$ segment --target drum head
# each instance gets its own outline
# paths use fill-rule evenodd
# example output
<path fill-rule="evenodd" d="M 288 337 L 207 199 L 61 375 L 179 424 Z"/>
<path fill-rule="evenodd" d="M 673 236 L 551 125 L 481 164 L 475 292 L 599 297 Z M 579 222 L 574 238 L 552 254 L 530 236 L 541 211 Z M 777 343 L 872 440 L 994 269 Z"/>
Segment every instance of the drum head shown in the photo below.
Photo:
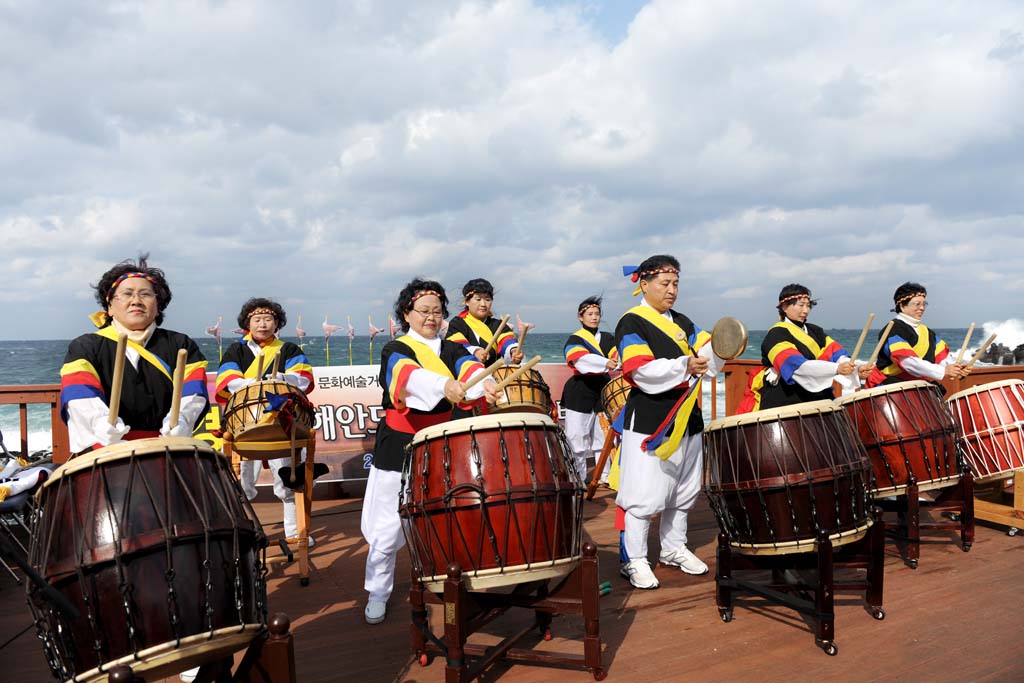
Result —
<path fill-rule="evenodd" d="M 708 432 L 740 425 L 775 421 L 791 417 L 832 413 L 842 409 L 835 402 L 828 400 L 807 402 L 735 415 L 714 420 L 709 423 L 704 431 Z"/>
<path fill-rule="evenodd" d="M 739 357 L 746 350 L 748 339 L 748 333 L 744 324 L 738 319 L 731 317 L 724 317 L 716 322 L 712 330 L 711 346 L 715 354 L 723 359 L 730 360 Z"/>
<path fill-rule="evenodd" d="M 839 405 L 847 405 L 862 400 L 866 400 L 891 393 L 896 393 L 925 388 L 933 386 L 931 383 L 923 380 L 911 380 L 893 384 L 883 385 L 868 389 L 863 389 L 851 394 L 834 399 Z"/>
<path fill-rule="evenodd" d="M 213 455 L 222 455 L 211 447 L 208 442 L 190 437 L 156 437 L 143 439 L 120 441 L 102 448 L 76 456 L 59 467 L 48 477 L 42 486 L 45 488 L 53 485 L 64 476 L 109 462 L 136 456 L 161 453 L 166 449 L 176 452 L 189 452 L 193 449 Z"/>
<path fill-rule="evenodd" d="M 947 398 L 945 402 L 950 403 L 958 399 L 964 398 L 968 396 L 986 391 L 1007 387 L 1018 386 L 1024 385 L 1024 381 L 1016 379 L 1008 379 L 974 386 L 963 390 Z"/>
<path fill-rule="evenodd" d="M 422 429 L 416 433 L 411 443 L 414 446 L 431 439 L 474 431 L 504 428 L 524 428 L 529 427 L 554 429 L 557 425 L 546 415 L 531 413 L 499 413 L 454 420 Z"/>

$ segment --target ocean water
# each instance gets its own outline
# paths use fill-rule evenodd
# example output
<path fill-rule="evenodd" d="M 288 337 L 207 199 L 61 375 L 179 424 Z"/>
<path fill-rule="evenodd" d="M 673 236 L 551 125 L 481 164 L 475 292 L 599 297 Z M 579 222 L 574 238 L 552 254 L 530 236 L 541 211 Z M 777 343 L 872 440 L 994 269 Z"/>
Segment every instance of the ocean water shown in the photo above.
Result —
<path fill-rule="evenodd" d="M 0 385 L 43 384 L 56 384 L 60 382 L 59 372 L 70 340 L 28 340 L 24 341 L 0 341 Z M 344 365 L 355 364 L 378 364 L 380 351 L 387 339 L 380 335 L 371 342 L 367 336 L 356 336 L 350 346 L 348 336 L 336 336 L 327 341 L 322 337 L 304 337 L 303 348 L 313 366 Z M 569 333 L 531 333 L 526 338 L 524 350 L 528 358 L 540 354 L 543 362 L 565 362 L 561 351 Z M 983 331 L 977 328 L 970 346 L 975 348 L 992 332 L 999 333 L 999 341 L 1012 348 L 1024 342 L 1024 326 L 1021 321 L 1010 320 L 1000 323 L 986 323 Z M 48 449 L 51 443 L 48 410 L 46 406 L 30 407 L 28 413 L 29 451 Z M 8 448 L 17 447 L 19 430 L 17 406 L 0 406 L 0 426 Z M 218 342 L 211 337 L 195 335 L 195 339 L 210 362 L 211 371 L 216 369 L 219 357 Z M 826 332 L 851 352 L 855 345 L 861 329 L 833 329 Z M 953 349 L 959 349 L 967 329 L 936 329 L 937 334 Z M 766 331 L 750 331 L 748 347 L 742 358 L 760 358 L 760 345 Z M 880 329 L 871 331 L 860 357 L 865 358 L 872 348 L 872 343 Z M 718 415 L 724 415 L 724 392 L 719 392 Z M 710 402 L 705 400 L 705 411 L 710 414 Z M 235 339 L 224 338 L 225 347 Z M 287 340 L 298 343 L 295 337 L 283 337 Z"/>

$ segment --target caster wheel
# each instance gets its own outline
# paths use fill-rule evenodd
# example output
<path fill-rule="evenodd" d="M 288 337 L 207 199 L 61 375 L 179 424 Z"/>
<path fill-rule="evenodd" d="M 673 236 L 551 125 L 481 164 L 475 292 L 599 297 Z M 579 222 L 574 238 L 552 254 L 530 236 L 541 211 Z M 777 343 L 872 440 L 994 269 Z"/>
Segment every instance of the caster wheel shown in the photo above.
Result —
<path fill-rule="evenodd" d="M 599 681 L 604 680 L 607 676 L 607 671 L 603 668 L 598 668 L 593 671 L 593 676 L 594 680 Z"/>
<path fill-rule="evenodd" d="M 949 519 L 952 521 L 959 521 L 961 517 L 959 513 L 949 513 Z"/>
<path fill-rule="evenodd" d="M 964 543 L 962 546 L 962 551 L 966 553 L 970 551 L 972 547 L 972 543 Z"/>
<path fill-rule="evenodd" d="M 310 581 L 308 577 L 301 577 L 300 580 L 300 586 L 305 587 L 309 585 Z"/>
<path fill-rule="evenodd" d="M 720 611 L 720 616 L 723 622 L 727 623 L 732 621 L 733 617 L 733 611 L 730 609 L 724 609 Z"/>
<path fill-rule="evenodd" d="M 885 619 L 886 614 L 883 608 L 878 608 L 872 610 L 871 614 L 873 618 L 880 621 Z"/>
<path fill-rule="evenodd" d="M 550 629 L 545 629 L 543 633 L 543 640 L 546 641 L 551 641 L 553 637 Z"/>
<path fill-rule="evenodd" d="M 431 662 L 430 657 L 425 653 L 421 653 L 418 658 L 418 662 L 421 667 L 427 667 Z"/>
<path fill-rule="evenodd" d="M 1016 536 L 1019 532 L 1019 529 L 1015 527 L 1011 527 L 1007 530 L 1007 534 L 1012 537 Z"/>
<path fill-rule="evenodd" d="M 907 561 L 907 565 L 912 569 L 917 569 L 918 567 L 918 560 L 916 559 L 912 559 Z"/>
<path fill-rule="evenodd" d="M 830 656 L 836 656 L 838 653 L 838 647 L 836 643 L 831 641 L 828 641 L 821 644 L 821 647 L 826 654 Z"/>

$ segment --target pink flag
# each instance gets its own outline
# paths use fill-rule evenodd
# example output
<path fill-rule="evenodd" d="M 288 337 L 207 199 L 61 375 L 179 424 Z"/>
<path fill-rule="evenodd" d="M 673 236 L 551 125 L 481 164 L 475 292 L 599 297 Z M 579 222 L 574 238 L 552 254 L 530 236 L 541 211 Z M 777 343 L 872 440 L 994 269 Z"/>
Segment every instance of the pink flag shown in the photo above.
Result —
<path fill-rule="evenodd" d="M 439 331 L 440 336 L 443 338 L 447 330 L 449 325 L 447 320 L 442 319 L 441 325 Z"/>
<path fill-rule="evenodd" d="M 296 335 L 299 340 L 301 345 L 301 340 L 307 335 L 306 331 L 301 327 L 301 316 L 299 316 L 299 321 L 295 328 Z"/>
<path fill-rule="evenodd" d="M 397 333 L 400 328 L 395 322 L 393 318 L 389 314 L 388 319 L 388 330 L 390 338 L 393 339 L 395 338 Z"/>
<path fill-rule="evenodd" d="M 348 325 L 347 335 L 350 340 L 354 340 L 356 333 L 355 329 L 349 320 Z"/>
<path fill-rule="evenodd" d="M 326 339 L 329 339 L 331 335 L 341 330 L 340 326 L 333 325 L 328 323 L 325 316 L 325 320 L 322 324 L 322 330 Z"/>
<path fill-rule="evenodd" d="M 217 339 L 218 343 L 220 343 L 222 338 L 221 332 L 222 318 L 219 317 L 217 323 L 213 325 L 206 328 L 206 333 L 212 336 Z"/>
<path fill-rule="evenodd" d="M 369 330 L 370 340 L 372 341 L 375 336 L 380 333 L 384 332 L 384 329 L 375 327 L 371 321 L 369 324 Z"/>
<path fill-rule="evenodd" d="M 247 333 L 246 330 L 240 329 L 241 328 L 236 328 L 232 330 L 232 333 L 239 336 L 243 336 Z"/>
<path fill-rule="evenodd" d="M 517 336 L 521 338 L 524 332 L 529 330 L 535 327 L 535 325 L 527 322 L 523 322 L 520 318 L 519 314 L 517 312 L 516 316 Z"/>

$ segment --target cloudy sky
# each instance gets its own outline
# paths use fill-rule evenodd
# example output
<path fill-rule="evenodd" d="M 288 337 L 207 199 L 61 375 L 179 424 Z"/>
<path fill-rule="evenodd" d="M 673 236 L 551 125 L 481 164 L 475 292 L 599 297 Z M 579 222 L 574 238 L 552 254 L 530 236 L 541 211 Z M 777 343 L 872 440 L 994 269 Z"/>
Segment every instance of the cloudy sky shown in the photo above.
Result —
<path fill-rule="evenodd" d="M 616 318 L 632 301 L 620 267 L 654 253 L 673 253 L 684 263 L 679 308 L 707 328 L 721 315 L 737 315 L 755 329 L 770 326 L 778 288 L 793 280 L 809 285 L 821 302 L 812 319 L 828 327 L 858 328 L 870 311 L 885 317 L 895 286 L 910 278 L 930 289 L 928 321 L 943 328 L 1024 316 L 1024 6 L 1019 2 L 934 2 L 596 0 L 449 0 L 48 2 L 0 0 L 0 203 L 2 339 L 67 338 L 89 329 L 85 316 L 97 308 L 88 288 L 109 265 L 145 250 L 167 273 L 175 295 L 164 325 L 198 335 L 221 314 L 229 322 L 249 295 L 275 296 L 312 331 L 327 313 L 335 323 L 350 315 L 362 334 L 369 313 L 380 326 L 399 288 L 414 275 L 436 276 L 453 292 L 471 277 L 488 276 L 498 289 L 496 306 L 556 333 L 574 328 L 576 303 L 591 293 L 605 293 L 607 318 Z"/>

